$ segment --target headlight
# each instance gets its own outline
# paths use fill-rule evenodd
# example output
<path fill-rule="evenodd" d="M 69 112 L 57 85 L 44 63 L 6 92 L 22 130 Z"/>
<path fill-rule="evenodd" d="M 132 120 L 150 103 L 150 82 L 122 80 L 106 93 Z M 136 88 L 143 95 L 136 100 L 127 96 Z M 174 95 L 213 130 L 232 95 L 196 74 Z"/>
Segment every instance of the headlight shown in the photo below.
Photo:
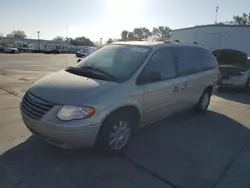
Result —
<path fill-rule="evenodd" d="M 64 105 L 66 106 L 61 107 L 59 111 L 57 113 L 57 117 L 61 120 L 68 121 L 73 120 L 84 119 L 89 117 L 93 115 L 95 111 L 95 109 L 90 107 L 84 107 L 70 106 Z"/>

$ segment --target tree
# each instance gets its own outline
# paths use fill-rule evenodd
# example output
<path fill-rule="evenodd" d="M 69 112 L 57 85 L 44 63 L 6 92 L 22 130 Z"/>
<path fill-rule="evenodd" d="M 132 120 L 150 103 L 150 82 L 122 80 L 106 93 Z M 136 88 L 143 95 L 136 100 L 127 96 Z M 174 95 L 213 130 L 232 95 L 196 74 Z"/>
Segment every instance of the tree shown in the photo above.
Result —
<path fill-rule="evenodd" d="M 144 27 L 140 28 L 134 28 L 133 33 L 135 39 L 140 41 L 144 39 L 148 39 L 149 35 L 150 37 L 150 33 L 149 29 L 148 29 Z"/>
<path fill-rule="evenodd" d="M 157 36 L 157 40 L 158 40 L 160 41 L 169 39 L 171 35 L 171 29 L 169 27 L 165 26 L 160 26 L 157 28 L 154 27 L 152 33 L 153 35 Z"/>
<path fill-rule="evenodd" d="M 242 16 L 236 15 L 238 16 L 233 16 L 233 20 L 232 23 L 236 25 L 250 25 L 250 13 L 246 14 L 248 13 L 243 13 Z"/>
<path fill-rule="evenodd" d="M 100 47 L 100 41 L 98 40 L 94 42 L 94 46 L 99 47 Z"/>
<path fill-rule="evenodd" d="M 136 27 L 133 31 L 133 34 L 135 39 L 140 41 L 143 37 L 143 33 L 141 29 L 137 28 Z"/>
<path fill-rule="evenodd" d="M 70 39 L 70 43 L 73 45 L 77 45 L 75 46 L 79 45 L 94 46 L 94 44 L 90 39 L 83 36 L 81 37 L 77 37 L 74 39 Z"/>
<path fill-rule="evenodd" d="M 143 38 L 141 39 L 148 39 L 148 38 L 151 34 L 150 30 L 144 27 L 140 28 L 143 34 Z"/>
<path fill-rule="evenodd" d="M 64 41 L 69 43 L 72 39 L 73 38 L 67 37 L 66 37 Z"/>
<path fill-rule="evenodd" d="M 129 32 L 127 38 L 128 41 L 132 41 L 135 40 L 135 36 L 134 36 L 133 32 Z"/>
<path fill-rule="evenodd" d="M 110 37 L 107 42 L 107 44 L 113 43 L 113 41 Z"/>
<path fill-rule="evenodd" d="M 126 41 L 128 38 L 128 33 L 130 33 L 126 30 L 123 30 L 121 34 L 121 39 L 122 41 Z"/>
<path fill-rule="evenodd" d="M 65 41 L 64 37 L 60 36 L 58 36 L 54 38 L 51 40 L 61 42 Z"/>
<path fill-rule="evenodd" d="M 22 39 L 27 38 L 27 36 L 24 31 L 20 30 L 15 30 L 13 31 L 9 34 L 6 36 L 9 38 L 17 38 Z"/>

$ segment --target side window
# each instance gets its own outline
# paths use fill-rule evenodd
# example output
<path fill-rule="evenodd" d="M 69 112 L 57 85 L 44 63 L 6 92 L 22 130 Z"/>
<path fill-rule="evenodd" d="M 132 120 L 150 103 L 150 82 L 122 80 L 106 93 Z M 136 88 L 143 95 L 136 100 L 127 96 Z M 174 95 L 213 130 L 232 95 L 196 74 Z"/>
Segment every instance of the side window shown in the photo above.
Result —
<path fill-rule="evenodd" d="M 143 72 L 143 74 L 147 74 L 148 72 L 155 71 L 161 74 L 162 81 L 163 80 L 169 79 L 175 77 L 175 64 L 172 52 L 170 48 L 165 48 L 157 51 L 156 51 L 148 62 Z"/>
<path fill-rule="evenodd" d="M 217 67 L 218 65 L 216 58 L 210 51 L 202 48 L 198 49 L 198 52 L 200 59 L 201 66 L 202 70 L 207 70 Z"/>
<path fill-rule="evenodd" d="M 201 66 L 199 61 L 199 57 L 197 51 L 198 50 L 194 47 L 176 47 L 174 49 L 176 57 L 177 63 L 178 76 L 184 76 L 194 74 L 200 71 L 201 70 Z"/>

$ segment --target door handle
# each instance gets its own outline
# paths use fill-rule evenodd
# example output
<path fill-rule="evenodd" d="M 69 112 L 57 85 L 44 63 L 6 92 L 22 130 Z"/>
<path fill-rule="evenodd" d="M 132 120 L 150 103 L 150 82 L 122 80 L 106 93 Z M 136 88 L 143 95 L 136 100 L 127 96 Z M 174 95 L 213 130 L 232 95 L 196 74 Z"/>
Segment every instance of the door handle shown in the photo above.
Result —
<path fill-rule="evenodd" d="M 184 84 L 181 88 L 181 90 L 183 90 L 187 88 L 187 84 Z"/>
<path fill-rule="evenodd" d="M 178 87 L 174 87 L 173 92 L 178 92 L 179 90 L 179 88 Z"/>

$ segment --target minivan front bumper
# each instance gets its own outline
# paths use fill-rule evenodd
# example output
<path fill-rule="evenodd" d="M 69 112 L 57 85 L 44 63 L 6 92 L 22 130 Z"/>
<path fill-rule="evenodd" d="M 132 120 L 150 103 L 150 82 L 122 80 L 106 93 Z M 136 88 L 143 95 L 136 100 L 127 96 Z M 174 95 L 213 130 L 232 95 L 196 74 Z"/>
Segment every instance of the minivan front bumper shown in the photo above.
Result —
<path fill-rule="evenodd" d="M 48 117 L 45 121 L 47 113 L 43 118 L 39 119 L 41 120 L 36 120 L 32 118 L 27 115 L 21 110 L 21 115 L 24 122 L 27 127 L 34 135 L 51 144 L 64 148 L 75 148 L 90 147 L 94 145 L 95 143 L 100 126 L 99 124 L 91 125 L 91 121 L 88 119 L 83 120 L 69 121 L 67 126 L 67 123 L 64 123 L 63 126 L 59 124 L 57 126 L 54 122 L 52 123 L 48 123 Z M 59 121 L 61 120 L 56 120 Z"/>

